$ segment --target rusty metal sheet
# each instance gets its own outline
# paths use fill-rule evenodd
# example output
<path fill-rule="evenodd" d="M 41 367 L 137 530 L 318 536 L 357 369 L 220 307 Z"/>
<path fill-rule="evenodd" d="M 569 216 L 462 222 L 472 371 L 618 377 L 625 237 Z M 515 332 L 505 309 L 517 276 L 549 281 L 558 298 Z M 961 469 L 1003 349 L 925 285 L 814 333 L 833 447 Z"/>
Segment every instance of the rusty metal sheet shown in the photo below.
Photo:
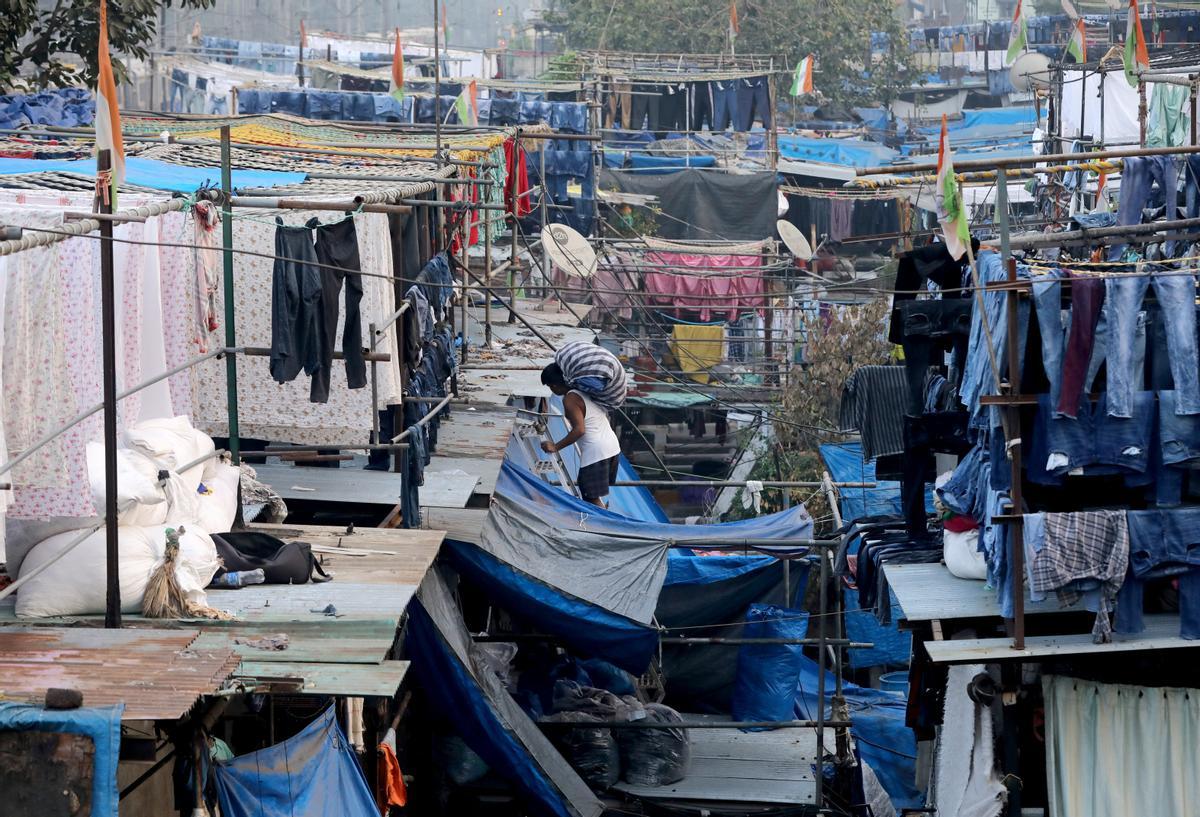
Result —
<path fill-rule="evenodd" d="M 72 688 L 82 692 L 85 707 L 125 703 L 124 720 L 175 720 L 186 714 L 201 696 L 216 691 L 230 677 L 240 661 L 230 648 L 193 649 L 198 630 L 66 628 L 42 627 L 0 627 L 0 695 L 16 700 L 41 699 L 49 687 Z"/>

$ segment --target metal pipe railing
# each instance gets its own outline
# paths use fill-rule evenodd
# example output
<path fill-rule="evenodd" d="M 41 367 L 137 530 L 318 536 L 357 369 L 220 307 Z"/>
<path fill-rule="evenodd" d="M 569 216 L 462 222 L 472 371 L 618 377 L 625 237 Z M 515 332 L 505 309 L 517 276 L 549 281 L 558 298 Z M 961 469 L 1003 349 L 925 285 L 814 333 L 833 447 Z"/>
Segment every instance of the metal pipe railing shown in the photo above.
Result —
<path fill-rule="evenodd" d="M 40 449 L 93 415 L 104 409 L 104 403 L 97 403 L 74 417 L 63 426 L 49 433 L 8 461 L 0 465 L 0 475 L 7 473 Z M 166 372 L 141 383 L 116 395 L 117 402 L 184 371 L 206 360 L 226 354 L 237 353 L 242 349 L 222 348 L 197 357 Z"/>
<path fill-rule="evenodd" d="M 398 443 L 410 436 L 413 428 L 418 427 L 422 427 L 435 418 L 442 409 L 453 399 L 453 395 L 447 395 L 435 406 L 431 409 L 419 420 L 410 426 L 392 440 L 393 443 Z"/>
<path fill-rule="evenodd" d="M 1118 149 L 1083 153 L 1069 153 L 987 159 L 964 159 L 954 161 L 956 171 L 972 170 L 1005 169 L 1045 163 L 1064 163 L 1077 161 L 1081 162 L 1114 158 L 1123 158 L 1200 153 L 1200 146 L 1173 146 L 1175 147 Z M 920 172 L 937 172 L 937 163 L 879 166 L 855 169 L 856 175 L 861 176 Z"/>

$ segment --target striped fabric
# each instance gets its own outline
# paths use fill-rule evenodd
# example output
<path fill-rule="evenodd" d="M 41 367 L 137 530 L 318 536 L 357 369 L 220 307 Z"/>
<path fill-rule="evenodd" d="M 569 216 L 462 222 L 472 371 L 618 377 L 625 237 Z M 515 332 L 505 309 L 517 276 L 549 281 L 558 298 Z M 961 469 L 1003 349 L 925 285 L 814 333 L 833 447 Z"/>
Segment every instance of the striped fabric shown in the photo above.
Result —
<path fill-rule="evenodd" d="M 904 366 L 873 365 L 862 367 L 855 371 L 845 383 L 839 410 L 839 423 L 842 430 L 858 430 L 861 437 L 864 461 L 881 456 L 904 453 L 904 409 L 908 402 L 907 383 Z"/>
<path fill-rule="evenodd" d="M 556 352 L 555 361 L 561 369 L 570 387 L 585 393 L 604 408 L 612 410 L 619 408 L 625 402 L 627 390 L 627 374 L 619 359 L 609 351 L 597 345 L 575 340 L 563 346 Z"/>

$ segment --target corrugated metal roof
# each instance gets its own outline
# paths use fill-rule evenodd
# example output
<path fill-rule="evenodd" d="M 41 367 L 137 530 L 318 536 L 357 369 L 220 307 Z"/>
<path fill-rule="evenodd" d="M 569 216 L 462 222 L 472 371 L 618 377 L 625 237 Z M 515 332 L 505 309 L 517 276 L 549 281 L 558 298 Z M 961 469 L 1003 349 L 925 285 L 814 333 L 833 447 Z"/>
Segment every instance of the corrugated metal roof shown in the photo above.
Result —
<path fill-rule="evenodd" d="M 12 699 L 41 699 L 50 687 L 76 689 L 82 692 L 85 707 L 125 703 L 124 720 L 175 720 L 185 715 L 202 695 L 216 691 L 233 672 L 239 661 L 229 648 L 197 649 L 192 646 L 199 632 L 195 630 L 120 629 L 29 627 L 0 627 L 0 695 Z"/>

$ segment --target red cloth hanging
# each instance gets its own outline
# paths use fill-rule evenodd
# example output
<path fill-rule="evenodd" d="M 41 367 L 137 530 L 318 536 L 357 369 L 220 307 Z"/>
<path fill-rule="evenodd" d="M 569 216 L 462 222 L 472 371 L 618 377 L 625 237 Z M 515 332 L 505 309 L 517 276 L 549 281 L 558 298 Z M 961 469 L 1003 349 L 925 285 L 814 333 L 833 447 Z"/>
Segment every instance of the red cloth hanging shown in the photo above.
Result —
<path fill-rule="evenodd" d="M 515 139 L 510 138 L 503 143 L 505 156 L 506 172 L 504 199 L 506 210 L 520 219 L 528 215 L 534 210 L 528 193 L 530 188 L 525 151 L 517 146 Z"/>

